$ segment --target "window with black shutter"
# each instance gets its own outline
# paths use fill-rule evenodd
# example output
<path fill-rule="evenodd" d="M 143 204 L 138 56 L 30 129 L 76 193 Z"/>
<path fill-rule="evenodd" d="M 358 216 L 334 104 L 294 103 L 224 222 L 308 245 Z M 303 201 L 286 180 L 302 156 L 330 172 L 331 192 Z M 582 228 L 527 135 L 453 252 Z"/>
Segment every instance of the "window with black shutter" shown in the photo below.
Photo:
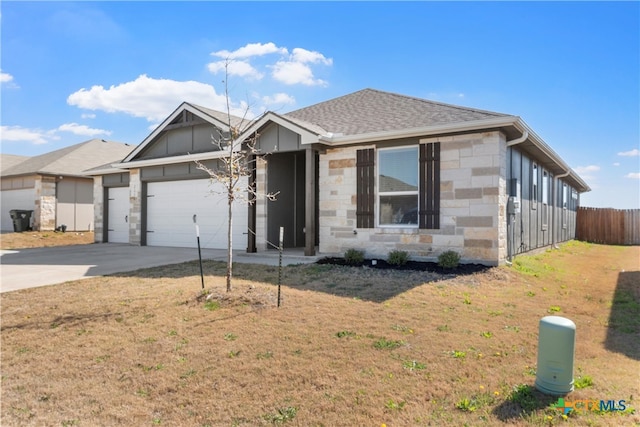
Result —
<path fill-rule="evenodd" d="M 357 151 L 357 160 L 356 164 L 357 176 L 357 206 L 356 208 L 357 228 L 374 228 L 375 218 L 374 212 L 375 200 L 374 184 L 375 178 L 375 149 L 363 149 Z"/>
<path fill-rule="evenodd" d="M 439 229 L 440 203 L 440 142 L 434 143 L 420 144 L 420 186 L 419 209 L 419 228 L 424 229 Z"/>

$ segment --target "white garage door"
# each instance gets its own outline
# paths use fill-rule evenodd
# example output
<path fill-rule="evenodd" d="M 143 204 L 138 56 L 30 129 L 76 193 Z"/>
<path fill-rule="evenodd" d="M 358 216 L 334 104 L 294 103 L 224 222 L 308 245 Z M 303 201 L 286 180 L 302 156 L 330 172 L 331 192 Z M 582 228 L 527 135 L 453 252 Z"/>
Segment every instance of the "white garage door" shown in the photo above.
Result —
<path fill-rule="evenodd" d="M 6 190 L 1 191 L 1 198 L 0 202 L 1 212 L 1 227 L 2 231 L 13 231 L 13 221 L 10 215 L 10 210 L 34 210 L 35 204 L 35 188 L 28 188 L 30 189 Z M 33 213 L 31 219 L 31 224 L 33 224 Z"/>
<path fill-rule="evenodd" d="M 129 187 L 119 187 L 115 188 L 108 188 L 108 208 L 107 241 L 115 243 L 129 243 L 129 227 L 128 223 L 129 209 Z"/>
<path fill-rule="evenodd" d="M 200 230 L 200 243 L 203 248 L 215 248 L 222 249 L 227 247 L 227 197 L 221 184 L 212 182 L 208 179 L 149 183 L 147 187 L 147 246 L 197 247 L 197 243 L 193 215 L 195 214 Z M 235 203 L 233 207 L 233 249 L 243 250 L 247 248 L 247 206 L 241 203 Z"/>

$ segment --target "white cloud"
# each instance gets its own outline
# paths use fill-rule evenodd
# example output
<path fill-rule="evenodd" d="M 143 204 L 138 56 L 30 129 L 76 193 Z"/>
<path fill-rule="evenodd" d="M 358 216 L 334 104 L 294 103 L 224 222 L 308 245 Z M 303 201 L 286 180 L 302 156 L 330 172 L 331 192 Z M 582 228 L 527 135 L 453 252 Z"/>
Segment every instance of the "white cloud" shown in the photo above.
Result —
<path fill-rule="evenodd" d="M 594 165 L 589 165 L 587 166 L 579 166 L 573 169 L 579 176 L 587 182 L 589 186 L 593 189 L 599 188 L 596 177 L 596 173 L 600 171 L 600 166 Z"/>
<path fill-rule="evenodd" d="M 624 177 L 632 179 L 636 179 L 640 180 L 640 173 L 629 173 Z"/>
<path fill-rule="evenodd" d="M 213 62 L 208 64 L 208 70 L 214 74 L 225 71 L 225 67 L 230 76 L 238 76 L 258 80 L 262 79 L 264 75 L 256 69 L 247 61 L 239 61 L 233 60 L 228 62 L 225 60 Z"/>
<path fill-rule="evenodd" d="M 52 133 L 36 129 L 29 129 L 18 126 L 0 126 L 0 141 L 28 142 L 37 145 L 46 144 Z"/>
<path fill-rule="evenodd" d="M 619 165 L 620 167 L 620 163 L 618 162 L 614 162 L 613 165 L 614 166 L 618 167 Z"/>
<path fill-rule="evenodd" d="M 327 58 L 318 52 L 308 50 L 300 48 L 294 48 L 291 56 L 286 60 L 280 60 L 273 66 L 272 77 L 281 82 L 289 85 L 300 84 L 311 86 L 317 85 L 324 86 L 328 83 L 323 80 L 315 78 L 312 70 L 309 64 L 321 64 L 329 66 L 333 63 L 332 58 Z"/>
<path fill-rule="evenodd" d="M 7 83 L 12 81 L 13 80 L 13 76 L 8 73 L 0 72 L 0 82 L 3 83 Z"/>
<path fill-rule="evenodd" d="M 294 48 L 291 57 L 292 62 L 311 63 L 319 63 L 330 66 L 333 62 L 332 58 L 327 58 L 319 52 L 313 51 L 309 51 L 305 49 L 301 48 Z"/>
<path fill-rule="evenodd" d="M 223 50 L 211 53 L 211 55 L 225 59 L 230 59 L 247 58 L 251 57 L 277 53 L 286 55 L 289 51 L 285 48 L 277 47 L 274 43 L 270 42 L 265 44 L 259 43 L 250 43 L 232 52 L 227 50 Z"/>
<path fill-rule="evenodd" d="M 223 60 L 208 63 L 209 72 L 215 73 L 224 72 L 226 64 L 229 75 L 243 77 L 255 80 L 261 80 L 265 74 L 259 70 L 257 64 L 251 63 L 249 59 L 274 54 L 280 56 L 275 63 L 267 64 L 261 63 L 264 67 L 272 69 L 271 75 L 275 80 L 288 85 L 300 84 L 310 86 L 318 85 L 325 86 L 327 82 L 314 76 L 312 65 L 332 66 L 333 62 L 332 58 L 328 58 L 319 52 L 297 47 L 292 50 L 290 55 L 287 47 L 278 47 L 273 43 L 250 43 L 234 51 L 222 50 L 210 54 Z"/>
<path fill-rule="evenodd" d="M 636 149 L 632 149 L 632 150 L 624 152 L 621 152 L 617 153 L 619 157 L 620 156 L 631 157 L 640 156 L 640 150 Z"/>
<path fill-rule="evenodd" d="M 96 114 L 90 113 L 83 113 L 82 115 L 81 113 L 81 118 L 86 119 L 92 119 L 96 118 Z"/>
<path fill-rule="evenodd" d="M 272 76 L 277 80 L 288 85 L 301 84 L 309 86 L 320 85 L 326 85 L 326 82 L 320 79 L 315 79 L 311 68 L 307 65 L 303 63 L 290 61 L 278 61 L 273 67 Z"/>
<path fill-rule="evenodd" d="M 111 135 L 112 132 L 107 130 L 90 128 L 88 126 L 75 123 L 67 123 L 59 126 L 58 130 L 61 131 L 70 132 L 76 135 L 88 136 L 107 135 Z"/>
<path fill-rule="evenodd" d="M 262 97 L 262 102 L 267 105 L 275 105 L 273 104 L 283 105 L 281 104 L 290 105 L 295 104 L 295 98 L 285 93 L 277 93 L 271 96 L 266 96 Z"/>
<path fill-rule="evenodd" d="M 83 88 L 67 97 L 67 103 L 87 110 L 100 110 L 112 113 L 124 113 L 134 117 L 142 117 L 151 122 L 158 122 L 163 120 L 184 101 L 197 104 L 221 111 L 226 111 L 226 99 L 224 95 L 217 94 L 213 86 L 195 81 L 178 81 L 166 79 L 155 79 L 143 74 L 134 80 L 110 87 L 106 89 L 100 85 L 96 85 L 88 89 Z M 237 115 L 244 115 L 244 104 L 235 105 L 232 101 L 231 113 Z"/>
<path fill-rule="evenodd" d="M 14 82 L 14 78 L 11 74 L 3 72 L 0 71 L 0 84 L 4 85 L 7 88 L 16 89 L 20 87 Z"/>

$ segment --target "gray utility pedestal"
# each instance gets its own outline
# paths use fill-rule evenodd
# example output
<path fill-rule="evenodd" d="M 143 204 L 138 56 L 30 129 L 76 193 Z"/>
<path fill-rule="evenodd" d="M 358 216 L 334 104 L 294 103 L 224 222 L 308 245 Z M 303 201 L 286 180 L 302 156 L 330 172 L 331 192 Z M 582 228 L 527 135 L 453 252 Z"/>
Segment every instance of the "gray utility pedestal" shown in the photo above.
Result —
<path fill-rule="evenodd" d="M 559 316 L 546 316 L 539 321 L 539 329 L 537 370 L 535 386 L 538 390 L 546 394 L 557 396 L 565 395 L 574 390 L 573 370 L 575 351 L 575 339 L 576 327 L 573 321 Z"/>

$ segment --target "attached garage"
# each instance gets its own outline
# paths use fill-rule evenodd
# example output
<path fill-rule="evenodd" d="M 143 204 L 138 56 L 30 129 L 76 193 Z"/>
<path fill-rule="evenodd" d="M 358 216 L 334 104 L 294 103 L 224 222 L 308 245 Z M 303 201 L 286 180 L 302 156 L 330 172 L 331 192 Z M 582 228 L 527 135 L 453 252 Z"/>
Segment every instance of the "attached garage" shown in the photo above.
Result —
<path fill-rule="evenodd" d="M 58 182 L 56 188 L 56 228 L 65 225 L 67 231 L 88 231 L 93 230 L 93 181 L 88 179 L 65 178 Z"/>
<path fill-rule="evenodd" d="M 197 247 L 197 241 L 193 219 L 195 214 L 200 231 L 200 243 L 203 248 L 222 249 L 227 247 L 228 208 L 226 191 L 221 183 L 215 183 L 208 179 L 193 179 L 188 180 L 146 183 L 146 244 L 150 246 Z M 241 203 L 233 203 L 233 249 L 245 250 L 247 246 L 247 228 L 248 220 L 247 207 Z"/>
<path fill-rule="evenodd" d="M 116 243 L 129 243 L 129 187 L 112 187 L 106 189 L 107 197 L 107 214 L 105 220 L 107 231 L 107 242 Z"/>

